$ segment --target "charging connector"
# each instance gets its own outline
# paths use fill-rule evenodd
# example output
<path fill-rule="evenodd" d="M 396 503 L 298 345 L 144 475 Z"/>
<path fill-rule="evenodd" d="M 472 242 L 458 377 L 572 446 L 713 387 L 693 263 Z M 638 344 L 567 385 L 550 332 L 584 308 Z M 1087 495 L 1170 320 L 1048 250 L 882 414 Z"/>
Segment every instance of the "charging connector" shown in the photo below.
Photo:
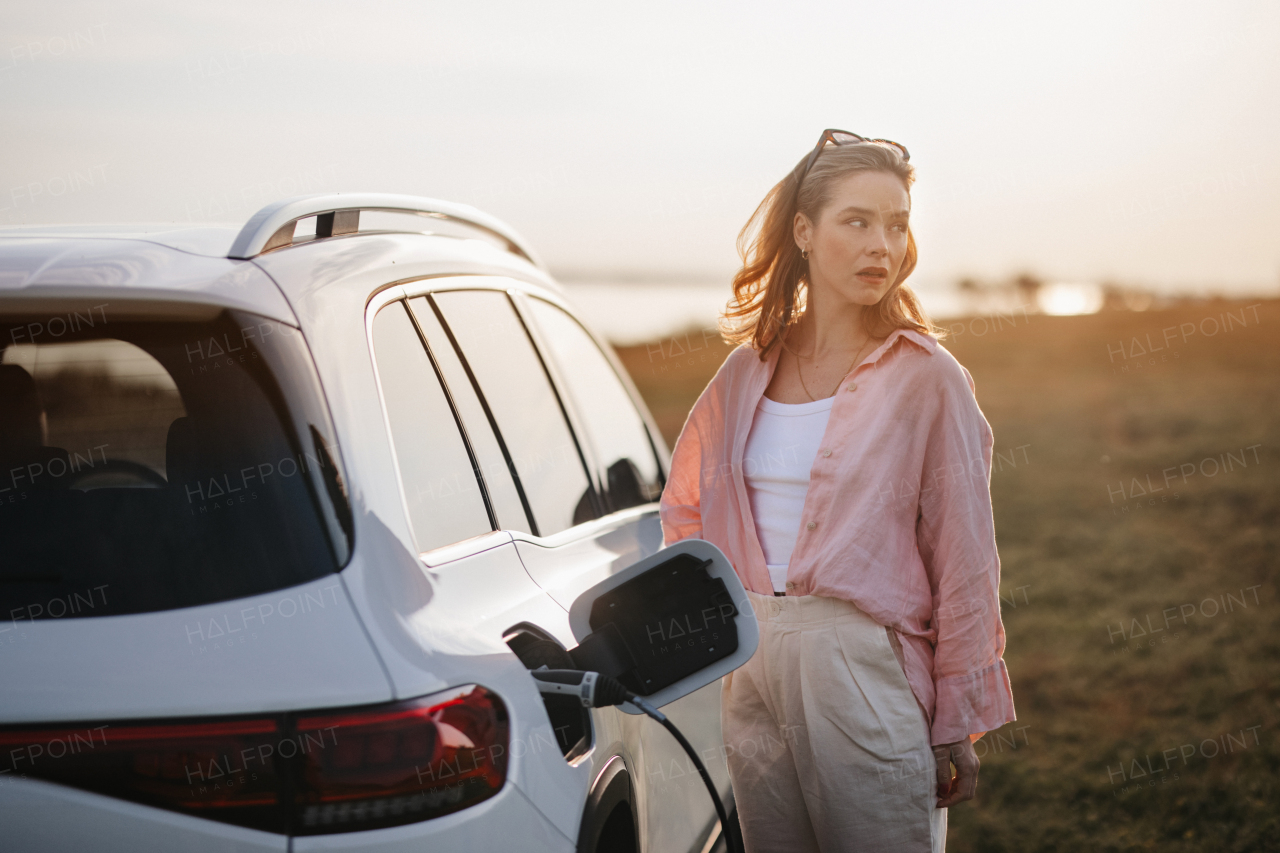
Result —
<path fill-rule="evenodd" d="M 740 853 L 738 842 L 731 830 L 726 810 L 705 767 L 693 747 L 668 718 L 647 701 L 628 689 L 615 678 L 589 671 L 558 669 L 554 670 L 544 666 L 530 671 L 541 693 L 546 694 L 572 695 L 578 697 L 585 707 L 599 708 L 629 703 L 664 726 L 684 749 L 698 771 L 713 801 L 730 853 Z"/>

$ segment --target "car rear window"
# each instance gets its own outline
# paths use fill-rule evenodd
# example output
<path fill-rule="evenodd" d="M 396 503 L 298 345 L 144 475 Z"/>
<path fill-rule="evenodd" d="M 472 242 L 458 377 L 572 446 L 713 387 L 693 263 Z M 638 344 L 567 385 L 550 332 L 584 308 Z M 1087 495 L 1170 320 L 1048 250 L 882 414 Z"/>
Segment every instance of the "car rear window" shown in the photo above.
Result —
<path fill-rule="evenodd" d="M 290 326 L 245 312 L 208 310 L 202 318 L 140 319 L 112 317 L 108 307 L 93 323 L 53 323 L 50 316 L 0 316 L 0 618 L 7 620 L 75 618 L 166 610 L 244 597 L 307 582 L 342 567 L 350 554 L 352 525 L 339 456 L 314 368 L 301 333 Z"/>

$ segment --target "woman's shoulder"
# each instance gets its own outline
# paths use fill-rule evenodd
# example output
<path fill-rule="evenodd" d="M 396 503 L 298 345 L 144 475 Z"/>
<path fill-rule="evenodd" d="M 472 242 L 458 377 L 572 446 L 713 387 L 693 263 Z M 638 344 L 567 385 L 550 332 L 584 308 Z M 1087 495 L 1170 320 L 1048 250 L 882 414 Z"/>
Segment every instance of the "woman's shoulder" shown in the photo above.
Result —
<path fill-rule="evenodd" d="M 698 396 L 690 412 L 690 419 L 701 421 L 716 412 L 724 412 L 735 393 L 743 388 L 744 380 L 749 373 L 757 356 L 748 344 L 741 344 L 733 349 L 720 365 Z"/>
<path fill-rule="evenodd" d="M 742 362 L 748 364 L 753 361 L 763 361 L 767 356 L 768 350 L 766 349 L 762 357 L 761 351 L 755 348 L 750 340 L 739 343 L 731 350 L 725 361 L 725 364 Z"/>
<path fill-rule="evenodd" d="M 744 376 L 749 374 L 754 369 L 763 368 L 763 364 L 760 360 L 759 353 L 747 343 L 742 343 L 735 347 L 723 361 L 710 381 L 709 386 L 727 387 Z"/>
<path fill-rule="evenodd" d="M 956 393 L 974 394 L 975 387 L 971 374 L 937 338 L 915 330 L 903 329 L 900 337 L 907 339 L 898 342 L 894 352 L 887 354 L 886 366 L 895 364 L 907 374 L 904 378 L 915 392 L 923 392 L 934 398 Z"/>
<path fill-rule="evenodd" d="M 967 388 L 971 394 L 975 391 L 975 386 L 972 376 L 968 370 L 941 342 L 937 342 L 931 360 L 934 375 L 941 381 L 957 388 Z"/>

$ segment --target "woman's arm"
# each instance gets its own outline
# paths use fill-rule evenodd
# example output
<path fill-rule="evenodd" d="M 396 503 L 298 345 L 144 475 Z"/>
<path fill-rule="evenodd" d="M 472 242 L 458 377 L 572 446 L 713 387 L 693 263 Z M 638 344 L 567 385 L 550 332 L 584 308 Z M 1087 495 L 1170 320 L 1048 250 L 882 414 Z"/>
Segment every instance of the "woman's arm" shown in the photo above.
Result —
<path fill-rule="evenodd" d="M 936 701 L 930 741 L 936 746 L 955 744 L 980 735 L 1016 718 L 1007 670 L 1002 659 L 1005 637 L 999 609 L 1000 564 L 996 546 L 990 491 L 993 434 L 974 397 L 974 383 L 968 371 L 951 359 L 958 371 L 947 369 L 939 387 L 940 400 L 927 436 L 916 539 L 930 582 L 933 598 L 933 623 L 937 633 L 934 664 Z"/>

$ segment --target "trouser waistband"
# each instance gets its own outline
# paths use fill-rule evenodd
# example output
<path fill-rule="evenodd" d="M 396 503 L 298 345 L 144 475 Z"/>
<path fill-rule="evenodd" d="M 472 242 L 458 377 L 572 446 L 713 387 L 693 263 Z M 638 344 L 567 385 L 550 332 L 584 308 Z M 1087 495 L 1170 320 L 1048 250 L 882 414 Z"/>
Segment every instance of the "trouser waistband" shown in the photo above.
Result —
<path fill-rule="evenodd" d="M 844 616 L 853 616 L 877 625 L 871 617 L 850 601 L 837 598 L 814 595 L 797 596 L 793 595 L 778 596 L 761 594 L 746 590 L 748 600 L 753 608 L 759 621 L 792 622 L 814 622 Z"/>

